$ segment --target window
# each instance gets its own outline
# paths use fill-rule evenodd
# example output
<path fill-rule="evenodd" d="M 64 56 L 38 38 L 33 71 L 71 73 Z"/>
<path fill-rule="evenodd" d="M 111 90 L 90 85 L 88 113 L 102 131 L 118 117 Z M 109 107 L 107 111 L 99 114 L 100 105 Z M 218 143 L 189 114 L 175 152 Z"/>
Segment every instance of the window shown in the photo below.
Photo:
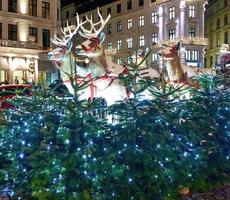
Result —
<path fill-rule="evenodd" d="M 152 23 L 157 23 L 158 15 L 157 11 L 153 12 L 152 11 L 151 18 Z"/>
<path fill-rule="evenodd" d="M 60 11 L 57 7 L 57 21 L 60 21 Z"/>
<path fill-rule="evenodd" d="M 45 48 L 49 48 L 50 46 L 50 30 L 44 29 L 43 30 L 43 47 Z"/>
<path fill-rule="evenodd" d="M 119 52 L 122 48 L 122 40 L 118 40 L 117 43 L 117 49 Z"/>
<path fill-rule="evenodd" d="M 209 44 L 210 42 L 210 49 L 214 48 L 213 47 L 213 36 L 211 36 L 210 39 Z"/>
<path fill-rule="evenodd" d="M 29 0 L 29 15 L 31 16 L 35 16 L 36 18 L 37 14 L 37 0 Z"/>
<path fill-rule="evenodd" d="M 213 56 L 210 56 L 210 67 L 212 67 L 213 63 Z"/>
<path fill-rule="evenodd" d="M 171 40 L 175 39 L 176 35 L 174 34 L 176 33 L 175 29 L 169 29 L 169 39 Z"/>
<path fill-rule="evenodd" d="M 108 8 L 107 9 L 107 15 L 109 15 L 110 13 L 110 16 L 112 12 L 111 11 L 111 7 L 110 7 Z"/>
<path fill-rule="evenodd" d="M 189 36 L 190 38 L 194 38 L 196 36 L 196 32 L 195 28 L 189 28 Z"/>
<path fill-rule="evenodd" d="M 154 32 L 156 33 L 152 33 L 152 44 L 156 44 L 158 40 L 158 33 Z"/>
<path fill-rule="evenodd" d="M 112 48 L 112 42 L 108 42 L 107 47 L 110 51 Z"/>
<path fill-rule="evenodd" d="M 228 0 L 224 0 L 224 7 L 227 7 L 228 5 Z"/>
<path fill-rule="evenodd" d="M 151 0 L 151 3 L 156 2 L 156 0 Z"/>
<path fill-rule="evenodd" d="M 37 42 L 37 28 L 33 27 L 29 27 L 29 36 L 33 36 L 35 38 L 35 42 Z"/>
<path fill-rule="evenodd" d="M 69 11 L 66 11 L 66 19 L 70 18 L 69 17 Z"/>
<path fill-rule="evenodd" d="M 0 11 L 2 11 L 2 0 L 0 0 Z"/>
<path fill-rule="evenodd" d="M 144 26 L 144 15 L 140 15 L 142 16 L 139 16 L 139 26 Z"/>
<path fill-rule="evenodd" d="M 129 48 L 130 50 L 133 46 L 133 39 L 132 38 L 128 38 L 127 41 L 128 50 Z"/>
<path fill-rule="evenodd" d="M 195 16 L 195 5 L 190 5 L 189 8 L 189 16 L 190 18 L 194 18 Z"/>
<path fill-rule="evenodd" d="M 219 47 L 220 45 L 220 34 L 217 34 L 216 39 L 216 47 Z"/>
<path fill-rule="evenodd" d="M 117 13 L 121 13 L 121 4 L 117 4 Z"/>
<path fill-rule="evenodd" d="M 210 33 L 213 29 L 213 22 L 211 22 L 210 25 Z"/>
<path fill-rule="evenodd" d="M 121 58 L 118 58 L 117 60 L 117 64 L 121 65 L 122 63 L 122 62 Z"/>
<path fill-rule="evenodd" d="M 225 14 L 224 17 L 224 26 L 228 25 L 228 14 Z"/>
<path fill-rule="evenodd" d="M 130 64 L 134 61 L 133 60 L 131 56 L 128 56 L 127 59 L 127 63 Z"/>
<path fill-rule="evenodd" d="M 144 35 L 140 35 L 142 36 L 139 36 L 139 46 L 142 47 L 145 45 L 145 40 Z"/>
<path fill-rule="evenodd" d="M 170 7 L 169 10 L 169 19 L 174 19 L 175 17 L 175 7 Z"/>
<path fill-rule="evenodd" d="M 186 52 L 185 58 L 186 56 L 186 61 L 198 61 L 198 50 L 186 50 L 186 51 L 185 54 Z"/>
<path fill-rule="evenodd" d="M 18 41 L 17 40 L 17 25 L 8 24 L 8 40 Z"/>
<path fill-rule="evenodd" d="M 158 57 L 157 53 L 152 53 L 151 59 L 152 61 L 152 63 L 156 63 L 158 58 Z"/>
<path fill-rule="evenodd" d="M 2 39 L 2 23 L 0 23 L 0 39 Z"/>
<path fill-rule="evenodd" d="M 224 44 L 228 44 L 229 43 L 228 36 L 228 32 L 224 32 Z"/>
<path fill-rule="evenodd" d="M 48 2 L 42 2 L 42 17 L 44 18 L 48 18 L 49 20 L 50 16 L 50 3 Z"/>
<path fill-rule="evenodd" d="M 132 0 L 128 0 L 127 3 L 127 10 L 131 10 L 132 8 Z"/>
<path fill-rule="evenodd" d="M 219 29 L 220 27 L 220 18 L 218 18 L 216 22 L 216 28 Z"/>
<path fill-rule="evenodd" d="M 144 6 L 144 0 L 139 0 L 139 7 Z"/>
<path fill-rule="evenodd" d="M 112 33 L 112 26 L 113 25 L 109 24 L 107 26 L 107 33 L 110 34 Z"/>
<path fill-rule="evenodd" d="M 119 21 L 117 23 L 117 32 L 121 32 L 122 30 L 122 23 L 123 22 Z"/>
<path fill-rule="evenodd" d="M 129 29 L 132 29 L 132 19 L 131 18 L 127 20 L 127 26 L 128 24 L 127 28 Z"/>
<path fill-rule="evenodd" d="M 8 10 L 9 12 L 13 12 L 16 13 L 17 11 L 17 0 L 8 0 Z"/>

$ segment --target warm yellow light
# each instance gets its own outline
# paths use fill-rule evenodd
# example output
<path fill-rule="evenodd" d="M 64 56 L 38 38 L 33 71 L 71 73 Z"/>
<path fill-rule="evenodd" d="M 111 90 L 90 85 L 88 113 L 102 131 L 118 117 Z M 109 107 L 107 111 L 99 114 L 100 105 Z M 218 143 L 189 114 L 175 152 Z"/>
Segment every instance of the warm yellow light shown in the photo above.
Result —
<path fill-rule="evenodd" d="M 20 0 L 19 7 L 20 13 L 23 14 L 27 14 L 28 12 L 28 0 Z"/>

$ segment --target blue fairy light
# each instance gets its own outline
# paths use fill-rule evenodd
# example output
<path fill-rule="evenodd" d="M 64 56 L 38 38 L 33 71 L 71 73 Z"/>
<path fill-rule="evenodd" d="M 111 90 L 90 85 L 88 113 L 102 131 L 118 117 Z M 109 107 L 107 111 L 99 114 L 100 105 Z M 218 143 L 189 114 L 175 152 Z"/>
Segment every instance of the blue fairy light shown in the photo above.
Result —
<path fill-rule="evenodd" d="M 24 158 L 24 153 L 20 153 L 19 157 L 22 159 Z"/>

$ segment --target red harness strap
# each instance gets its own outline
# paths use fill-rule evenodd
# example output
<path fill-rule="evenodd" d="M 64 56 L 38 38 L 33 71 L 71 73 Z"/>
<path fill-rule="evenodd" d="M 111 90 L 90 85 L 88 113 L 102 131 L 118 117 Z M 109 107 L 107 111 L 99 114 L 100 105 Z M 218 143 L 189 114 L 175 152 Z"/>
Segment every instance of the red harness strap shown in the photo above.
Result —
<path fill-rule="evenodd" d="M 200 86 L 198 82 L 192 83 L 188 81 L 187 72 L 185 72 L 184 74 L 183 72 L 182 78 L 181 76 L 180 80 L 173 80 L 168 82 L 170 83 L 174 83 L 177 84 L 175 83 L 181 84 L 179 83 L 186 85 L 197 88 L 201 87 Z"/>

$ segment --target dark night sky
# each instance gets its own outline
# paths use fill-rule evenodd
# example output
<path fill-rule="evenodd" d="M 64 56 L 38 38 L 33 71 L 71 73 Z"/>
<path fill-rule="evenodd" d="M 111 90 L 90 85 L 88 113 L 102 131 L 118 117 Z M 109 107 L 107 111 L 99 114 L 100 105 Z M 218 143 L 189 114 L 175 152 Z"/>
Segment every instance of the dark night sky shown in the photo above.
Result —
<path fill-rule="evenodd" d="M 67 4 L 75 2 L 76 4 L 76 11 L 80 14 L 96 8 L 99 7 L 100 7 L 108 3 L 111 3 L 119 0 L 61 0 L 62 4 L 62 6 L 69 5 Z"/>
<path fill-rule="evenodd" d="M 106 3 L 110 3 L 115 1 L 117 0 L 61 0 L 62 6 L 66 5 L 70 3 L 75 2 L 77 4 L 82 4 L 82 3 L 86 4 L 90 3 L 95 5 L 95 4 L 99 6 L 104 4 Z"/>

